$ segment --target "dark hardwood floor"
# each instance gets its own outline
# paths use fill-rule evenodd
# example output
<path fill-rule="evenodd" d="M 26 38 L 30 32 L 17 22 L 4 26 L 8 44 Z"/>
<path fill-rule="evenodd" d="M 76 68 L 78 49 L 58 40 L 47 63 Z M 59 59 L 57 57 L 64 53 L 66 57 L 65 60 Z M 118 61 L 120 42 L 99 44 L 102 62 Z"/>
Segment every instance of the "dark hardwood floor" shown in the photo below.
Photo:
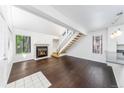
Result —
<path fill-rule="evenodd" d="M 83 59 L 81 59 L 69 56 L 64 56 L 57 59 L 55 58 L 50 58 L 42 60 L 36 61 L 32 60 L 23 62 L 15 63 L 14 64 L 12 68 L 12 69 L 8 82 L 9 83 L 13 81 L 17 80 L 26 76 L 34 73 L 40 71 L 44 72 L 43 73 L 52 84 L 51 88 L 116 88 L 117 86 L 115 78 L 113 73 L 112 68 L 103 63 L 100 63 Z"/>

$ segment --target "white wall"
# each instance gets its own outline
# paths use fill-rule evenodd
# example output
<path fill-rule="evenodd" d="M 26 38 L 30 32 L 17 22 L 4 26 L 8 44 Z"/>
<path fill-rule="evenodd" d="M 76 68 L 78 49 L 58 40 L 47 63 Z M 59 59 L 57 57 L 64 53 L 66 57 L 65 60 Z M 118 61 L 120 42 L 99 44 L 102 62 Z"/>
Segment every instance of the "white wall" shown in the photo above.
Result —
<path fill-rule="evenodd" d="M 107 57 L 107 61 L 113 62 L 117 62 L 117 52 L 116 54 L 117 48 L 117 44 L 124 44 L 124 25 L 118 25 L 120 26 L 116 26 L 108 28 L 108 40 L 107 38 L 108 43 L 108 47 L 107 50 L 108 52 L 107 55 L 108 53 Z M 122 32 L 122 35 L 116 38 L 112 39 L 111 36 L 112 33 L 118 30 L 119 28 Z"/>
<path fill-rule="evenodd" d="M 121 29 L 119 30 L 123 33 L 117 38 L 117 44 L 124 44 L 124 25 L 120 25 L 120 26 L 113 27 L 114 30 L 112 31 L 116 31 L 119 27 Z"/>
<path fill-rule="evenodd" d="M 53 51 L 55 52 L 57 50 L 60 40 L 58 39 L 54 39 L 53 42 Z"/>
<path fill-rule="evenodd" d="M 124 25 L 122 25 L 118 26 L 110 27 L 108 30 L 108 50 L 110 51 L 114 51 L 115 53 L 117 46 L 117 44 L 124 44 Z M 118 30 L 120 27 L 120 31 L 122 31 L 122 35 L 121 35 L 118 37 L 113 39 L 110 37 L 112 33 Z"/>
<path fill-rule="evenodd" d="M 5 69 L 6 69 L 5 65 L 6 67 L 6 63 L 5 60 L 3 60 L 5 53 L 5 30 L 4 32 L 5 27 L 5 23 L 0 14 L 0 53 L 1 51 L 0 56 L 0 87 L 3 87 L 6 81 L 5 79 L 6 73 Z"/>
<path fill-rule="evenodd" d="M 0 15 L 0 53 L 1 51 L 0 60 L 0 87 L 5 87 L 6 84 L 11 70 L 12 64 L 12 55 L 13 57 L 12 48 L 12 38 L 8 37 L 11 36 L 10 31 L 8 29 L 7 24 Z"/>
<path fill-rule="evenodd" d="M 90 32 L 89 32 L 87 36 L 83 36 L 83 37 L 79 39 L 79 41 L 74 43 L 74 45 L 72 45 L 72 47 L 68 50 L 67 55 L 73 56 L 81 58 L 83 58 L 87 59 L 101 62 L 105 63 L 106 61 L 106 54 L 107 40 L 107 30 L 100 30 L 102 31 Z M 92 36 L 94 35 L 103 35 L 103 54 L 96 54 L 92 53 Z"/>
<path fill-rule="evenodd" d="M 53 40 L 54 36 L 40 33 L 36 32 L 32 32 L 23 30 L 16 29 L 15 31 L 14 29 L 14 37 L 15 39 L 17 34 L 18 35 L 31 36 L 31 53 L 27 53 L 25 58 L 22 54 L 16 54 L 16 46 L 14 49 L 14 56 L 15 54 L 14 58 L 14 62 L 24 61 L 27 60 L 34 59 L 35 57 L 35 47 L 34 49 L 35 44 L 49 44 L 49 48 L 48 46 L 49 49 L 48 56 L 50 56 L 53 50 Z M 16 41 L 13 42 L 15 42 L 14 45 L 15 47 L 16 45 Z"/>
<path fill-rule="evenodd" d="M 107 61 L 112 62 L 116 62 L 116 49 L 117 45 L 116 47 L 117 39 L 116 38 L 114 39 L 111 38 L 111 34 L 115 31 L 116 31 L 116 30 L 110 27 L 109 29 L 108 27 L 108 31 L 107 38 L 108 36 L 107 41 L 107 57 L 106 55 L 107 59 L 106 57 Z"/>
<path fill-rule="evenodd" d="M 5 24 L 2 18 L 1 17 L 0 15 L 0 58 L 2 58 L 4 54 L 4 45 L 5 47 L 4 42 L 4 30 L 3 30 L 5 26 L 4 27 Z"/>

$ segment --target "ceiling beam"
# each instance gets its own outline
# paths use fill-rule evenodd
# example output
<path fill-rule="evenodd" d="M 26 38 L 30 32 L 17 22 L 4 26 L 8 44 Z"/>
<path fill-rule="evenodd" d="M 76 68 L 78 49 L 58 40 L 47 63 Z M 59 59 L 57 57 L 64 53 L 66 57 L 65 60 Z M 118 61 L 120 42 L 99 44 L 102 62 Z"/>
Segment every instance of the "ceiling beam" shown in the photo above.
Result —
<path fill-rule="evenodd" d="M 51 6 L 44 5 L 38 6 L 24 5 L 14 5 L 17 7 L 24 10 L 36 15 L 37 16 L 41 17 L 50 21 L 54 23 L 64 27 L 71 30 L 80 32 L 84 34 L 84 35 L 88 35 L 87 34 L 86 30 L 82 27 L 76 24 L 70 20 L 66 17 L 61 14 L 57 11 Z"/>

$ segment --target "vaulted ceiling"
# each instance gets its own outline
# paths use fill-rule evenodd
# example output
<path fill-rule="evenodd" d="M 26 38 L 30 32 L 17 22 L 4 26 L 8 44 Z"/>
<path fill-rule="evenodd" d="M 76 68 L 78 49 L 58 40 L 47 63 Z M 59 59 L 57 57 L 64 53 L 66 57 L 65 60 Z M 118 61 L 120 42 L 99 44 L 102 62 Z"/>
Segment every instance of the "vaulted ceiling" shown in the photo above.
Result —
<path fill-rule="evenodd" d="M 43 33 L 56 36 L 60 36 L 66 29 L 65 28 L 54 23 L 50 21 L 46 20 L 45 19 L 35 15 L 29 12 L 23 10 L 13 6 L 11 8 L 11 13 L 12 23 L 14 27 L 14 28 L 19 29 L 25 30 L 27 31 L 31 31 Z"/>
<path fill-rule="evenodd" d="M 77 24 L 78 25 L 75 25 L 71 28 L 77 29 L 81 27 L 85 29 L 87 30 L 85 31 L 94 31 L 106 28 L 111 26 L 115 26 L 119 25 L 124 24 L 124 13 L 123 15 L 124 10 L 124 6 L 122 5 L 86 5 L 51 5 L 50 8 L 52 8 L 62 15 L 64 15 L 60 17 L 62 20 L 63 16 L 67 18 L 73 22 Z M 61 35 L 66 28 L 66 27 L 63 27 L 59 25 L 57 25 L 57 23 L 59 24 L 58 18 L 56 24 L 52 22 L 49 20 L 44 19 L 42 16 L 38 15 L 39 12 L 44 8 L 45 11 L 49 10 L 51 13 L 56 15 L 58 13 L 55 13 L 49 9 L 45 10 L 44 6 L 40 5 L 38 6 L 34 5 L 36 6 L 33 8 L 37 8 L 39 10 L 38 12 L 37 10 L 37 15 L 33 14 L 33 12 L 31 13 L 30 11 L 28 12 L 13 6 L 11 11 L 12 15 L 11 14 L 12 18 L 13 26 L 16 28 L 23 29 L 25 30 L 39 32 L 48 34 L 57 36 Z M 117 16 L 118 12 L 119 13 L 122 12 L 122 14 L 121 16 Z M 66 25 L 64 22 L 62 24 L 63 26 Z M 29 8 L 31 7 L 27 6 L 25 7 L 29 7 Z M 70 25 L 70 24 L 71 23 L 67 24 Z M 34 12 L 36 13 L 35 10 Z M 51 20 L 53 21 L 52 18 Z M 66 22 L 68 21 L 64 21 Z M 66 26 L 68 27 L 70 26 Z M 60 22 L 61 24 L 61 21 Z M 112 24 L 113 23 L 115 24 Z"/>
<path fill-rule="evenodd" d="M 116 14 L 120 12 L 124 12 L 124 6 L 122 5 L 102 5 L 104 6 L 100 5 L 53 5 L 54 9 L 55 9 L 59 12 L 81 26 L 82 26 L 89 31 L 93 31 L 105 28 L 112 26 L 114 26 L 124 24 L 124 15 L 120 16 L 119 20 L 117 15 L 116 17 Z M 114 24 L 111 23 L 115 22 L 114 23 Z"/>

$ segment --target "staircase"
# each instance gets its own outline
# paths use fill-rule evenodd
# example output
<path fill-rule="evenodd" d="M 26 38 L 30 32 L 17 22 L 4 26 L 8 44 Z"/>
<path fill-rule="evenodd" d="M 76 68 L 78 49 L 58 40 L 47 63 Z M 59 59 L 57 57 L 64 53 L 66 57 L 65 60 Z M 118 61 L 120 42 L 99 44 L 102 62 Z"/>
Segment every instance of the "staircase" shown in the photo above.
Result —
<path fill-rule="evenodd" d="M 64 38 L 58 46 L 57 50 L 55 51 L 57 52 L 53 52 L 52 56 L 58 58 L 64 53 L 66 53 L 67 50 L 76 42 L 77 42 L 77 41 L 83 34 L 79 32 L 69 31 L 67 29 L 67 32 Z"/>

